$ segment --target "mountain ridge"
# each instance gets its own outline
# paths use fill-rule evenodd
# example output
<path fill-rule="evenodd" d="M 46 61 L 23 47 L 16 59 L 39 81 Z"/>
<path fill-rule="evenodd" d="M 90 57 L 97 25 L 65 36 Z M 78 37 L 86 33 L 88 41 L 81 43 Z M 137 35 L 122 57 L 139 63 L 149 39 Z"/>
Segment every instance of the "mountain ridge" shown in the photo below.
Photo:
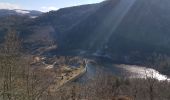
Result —
<path fill-rule="evenodd" d="M 57 44 L 58 47 L 55 53 L 65 52 L 66 53 L 70 52 L 75 55 L 93 55 L 108 56 L 116 61 L 123 61 L 126 63 L 145 61 L 148 57 L 153 55 L 155 53 L 166 55 L 170 55 L 170 48 L 168 44 L 170 43 L 170 39 L 168 38 L 170 35 L 169 24 L 170 20 L 168 18 L 170 9 L 168 5 L 170 1 L 166 0 L 163 1 L 159 0 L 149 0 L 151 1 L 143 0 L 107 0 L 100 3 L 87 5 L 64 8 L 58 10 L 45 13 L 34 19 L 28 19 L 22 23 L 18 25 L 17 30 L 21 32 L 21 34 L 25 41 L 24 42 L 25 44 L 29 44 L 29 48 L 39 47 L 53 44 Z M 165 4 L 167 6 L 161 6 Z M 31 46 L 34 44 L 34 47 Z"/>

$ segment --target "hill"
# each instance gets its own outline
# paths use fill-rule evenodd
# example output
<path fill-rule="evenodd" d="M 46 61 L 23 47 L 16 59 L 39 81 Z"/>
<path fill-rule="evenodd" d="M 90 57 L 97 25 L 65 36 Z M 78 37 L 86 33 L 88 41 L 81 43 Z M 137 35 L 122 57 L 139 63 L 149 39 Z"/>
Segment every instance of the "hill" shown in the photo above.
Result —
<path fill-rule="evenodd" d="M 44 47 L 56 44 L 58 45 L 56 52 L 54 49 L 53 53 L 62 54 L 78 55 L 89 56 L 101 57 L 108 58 L 118 63 L 139 64 L 144 64 L 148 59 L 152 58 L 156 59 L 160 54 L 164 59 L 164 55 L 169 56 L 170 52 L 170 46 L 169 48 L 170 38 L 170 31 L 169 27 L 170 19 L 169 20 L 170 14 L 168 13 L 170 9 L 168 5 L 170 1 L 166 0 L 163 1 L 159 0 L 107 0 L 101 3 L 86 5 L 64 8 L 58 10 L 45 13 L 34 19 L 30 18 L 24 18 L 24 16 L 16 17 L 15 23 L 14 21 L 13 24 L 20 33 L 24 41 L 24 46 L 32 51 L 34 51 L 40 47 Z M 6 19 L 5 23 L 11 23 L 10 19 L 15 18 L 14 17 Z M 1 29 L 1 34 L 4 33 L 5 28 L 3 31 Z M 20 18 L 21 17 L 25 20 L 20 20 Z"/>
<path fill-rule="evenodd" d="M 16 9 L 12 10 L 4 9 L 0 9 L 0 17 L 5 17 L 13 15 L 27 16 L 29 16 L 31 18 L 35 18 L 42 14 L 42 12 L 33 10 L 28 10 Z"/>

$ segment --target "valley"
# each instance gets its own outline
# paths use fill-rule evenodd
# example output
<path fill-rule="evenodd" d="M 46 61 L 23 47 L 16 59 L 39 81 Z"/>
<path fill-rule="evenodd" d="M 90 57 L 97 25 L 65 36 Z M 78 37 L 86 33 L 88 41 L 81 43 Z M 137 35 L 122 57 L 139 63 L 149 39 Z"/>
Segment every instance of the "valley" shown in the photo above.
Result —
<path fill-rule="evenodd" d="M 70 7 L 66 7 L 47 12 L 43 12 L 34 10 L 12 9 L 0 9 L 0 100 L 170 100 L 170 45 L 169 47 L 170 41 L 170 12 L 170 0 L 105 0 L 99 3 L 81 5 Z"/>

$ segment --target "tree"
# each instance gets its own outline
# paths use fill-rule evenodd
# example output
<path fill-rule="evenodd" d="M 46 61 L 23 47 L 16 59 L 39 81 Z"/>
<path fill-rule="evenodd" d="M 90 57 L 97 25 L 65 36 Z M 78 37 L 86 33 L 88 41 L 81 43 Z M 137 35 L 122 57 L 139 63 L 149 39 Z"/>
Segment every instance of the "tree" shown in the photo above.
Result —
<path fill-rule="evenodd" d="M 3 100 L 9 99 L 7 100 L 12 100 L 12 95 L 15 93 L 11 92 L 15 90 L 15 86 L 13 85 L 15 85 L 13 81 L 15 81 L 16 75 L 15 75 L 18 71 L 18 70 L 17 66 L 18 67 L 17 63 L 19 51 L 20 50 L 21 42 L 19 39 L 19 37 L 16 32 L 17 31 L 11 30 L 10 29 L 5 38 L 5 40 L 4 45 L 2 46 L 4 46 L 2 50 L 1 51 L 1 55 L 0 55 L 2 59 L 1 58 L 1 63 L 0 67 L 2 72 L 1 71 L 2 75 L 2 81 L 3 81 L 1 86 L 3 87 L 3 91 L 2 96 L 3 94 Z"/>

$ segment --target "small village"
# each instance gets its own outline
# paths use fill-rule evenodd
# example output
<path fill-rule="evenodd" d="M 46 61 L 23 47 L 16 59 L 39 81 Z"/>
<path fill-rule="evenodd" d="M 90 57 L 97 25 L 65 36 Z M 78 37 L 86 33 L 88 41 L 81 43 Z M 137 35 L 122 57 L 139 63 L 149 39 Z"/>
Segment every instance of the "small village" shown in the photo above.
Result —
<path fill-rule="evenodd" d="M 32 59 L 31 65 L 34 70 L 38 75 L 36 75 L 42 78 L 41 80 L 45 81 L 47 82 L 43 84 L 49 83 L 48 84 L 48 86 L 46 86 L 46 92 L 48 89 L 48 92 L 53 93 L 57 91 L 64 85 L 75 80 L 83 75 L 86 71 L 86 60 L 82 58 L 78 57 L 63 57 L 65 56 L 57 57 L 53 57 L 49 58 L 41 56 L 33 56 L 33 61 Z M 44 77 L 41 76 L 43 75 Z"/>

